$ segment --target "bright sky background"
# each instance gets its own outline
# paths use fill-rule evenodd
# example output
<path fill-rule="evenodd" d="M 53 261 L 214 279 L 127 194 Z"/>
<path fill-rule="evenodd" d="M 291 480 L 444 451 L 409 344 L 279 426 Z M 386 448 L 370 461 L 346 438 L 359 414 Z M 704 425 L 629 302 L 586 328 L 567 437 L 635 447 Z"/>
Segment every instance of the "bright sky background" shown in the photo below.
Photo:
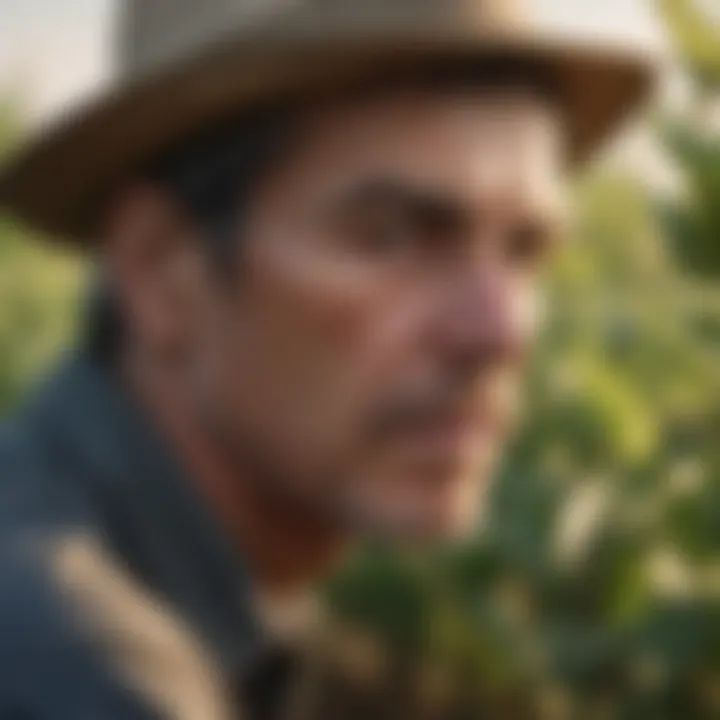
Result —
<path fill-rule="evenodd" d="M 42 118 L 71 100 L 96 89 L 109 77 L 111 63 L 113 15 L 117 8 L 117 0 L 0 0 L 0 90 L 9 87 L 22 92 L 36 118 Z M 651 8 L 652 0 L 530 0 L 538 5 L 539 16 L 549 22 L 558 23 L 571 30 L 591 34 L 607 31 L 615 35 L 629 35 L 646 39 L 655 39 L 660 35 Z"/>

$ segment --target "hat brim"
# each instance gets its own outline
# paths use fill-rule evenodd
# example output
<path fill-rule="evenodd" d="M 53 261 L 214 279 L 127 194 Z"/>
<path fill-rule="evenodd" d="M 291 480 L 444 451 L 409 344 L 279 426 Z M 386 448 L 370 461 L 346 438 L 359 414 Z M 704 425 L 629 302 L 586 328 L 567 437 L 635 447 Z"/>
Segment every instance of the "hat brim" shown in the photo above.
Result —
<path fill-rule="evenodd" d="M 457 57 L 476 58 L 480 62 L 505 57 L 540 63 L 551 72 L 562 93 L 571 161 L 576 165 L 585 161 L 650 93 L 656 73 L 653 55 L 645 50 L 615 45 L 595 45 L 555 36 L 520 40 L 507 38 L 469 42 L 464 39 L 400 43 L 396 40 L 354 47 L 348 45 L 266 52 L 229 46 L 106 93 L 47 128 L 13 157 L 0 174 L 0 206 L 53 238 L 83 245 L 92 243 L 95 211 L 110 189 L 144 163 L 234 113 L 287 93 L 294 93 L 356 80 L 365 74 L 398 67 L 399 63 Z"/>

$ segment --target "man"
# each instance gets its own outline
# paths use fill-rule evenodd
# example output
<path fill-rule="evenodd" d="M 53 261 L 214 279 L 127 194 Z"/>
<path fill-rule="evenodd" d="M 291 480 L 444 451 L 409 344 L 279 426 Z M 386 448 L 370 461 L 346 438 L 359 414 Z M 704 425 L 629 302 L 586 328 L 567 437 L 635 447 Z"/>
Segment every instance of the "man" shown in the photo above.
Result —
<path fill-rule="evenodd" d="M 513 420 L 519 379 L 538 324 L 542 273 L 556 246 L 566 168 L 586 158 L 644 94 L 650 74 L 646 57 L 613 47 L 584 47 L 541 35 L 508 0 L 291 3 L 145 0 L 129 3 L 124 59 L 127 80 L 106 97 L 67 120 L 17 157 L 0 182 L 3 204 L 38 227 L 87 248 L 97 260 L 99 280 L 85 340 L 6 434 L 1 448 L 0 591 L 0 718 L 167 718 L 283 717 L 296 679 L 283 649 L 300 629 L 302 598 L 359 536 L 378 535 L 414 540 L 441 539 L 466 533 Z"/>

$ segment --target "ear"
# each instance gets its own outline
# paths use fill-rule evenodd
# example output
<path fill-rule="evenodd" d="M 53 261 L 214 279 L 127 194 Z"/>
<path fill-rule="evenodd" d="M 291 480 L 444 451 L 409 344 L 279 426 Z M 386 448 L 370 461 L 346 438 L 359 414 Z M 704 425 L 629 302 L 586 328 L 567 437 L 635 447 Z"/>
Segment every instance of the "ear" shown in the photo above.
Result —
<path fill-rule="evenodd" d="M 125 189 L 117 196 L 105 217 L 105 257 L 120 309 L 125 320 L 130 341 L 147 353 L 168 357 L 183 351 L 192 332 L 192 320 L 196 314 L 196 305 L 207 275 L 200 249 L 199 239 L 182 211 L 163 190 L 150 184 L 138 184 Z"/>

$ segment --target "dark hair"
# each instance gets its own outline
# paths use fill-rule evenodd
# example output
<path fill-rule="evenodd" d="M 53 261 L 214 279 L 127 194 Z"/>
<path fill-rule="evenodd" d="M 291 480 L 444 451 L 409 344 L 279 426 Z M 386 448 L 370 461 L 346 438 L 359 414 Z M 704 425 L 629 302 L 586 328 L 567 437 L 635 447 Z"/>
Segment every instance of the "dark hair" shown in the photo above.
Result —
<path fill-rule="evenodd" d="M 212 265 L 221 277 L 233 267 L 238 244 L 237 231 L 243 214 L 251 203 L 258 184 L 282 159 L 291 144 L 308 100 L 301 97 L 288 97 L 238 118 L 234 118 L 209 132 L 191 139 L 178 148 L 155 160 L 137 175 L 164 188 L 202 233 Z M 356 101 L 404 87 L 452 93 L 482 89 L 527 89 L 552 102 L 562 104 L 563 99 L 554 75 L 540 62 L 532 63 L 525 59 L 485 57 L 481 60 L 461 58 L 425 66 L 399 64 L 392 73 L 371 74 L 349 87 L 328 96 Z M 105 356 L 116 357 L 123 335 L 123 322 L 110 287 L 101 274 L 92 291 L 90 305 L 91 344 L 95 351 Z"/>
<path fill-rule="evenodd" d="M 146 173 L 151 182 L 164 188 L 202 233 L 213 264 L 220 274 L 228 270 L 237 241 L 236 234 L 238 222 L 252 201 L 254 192 L 260 182 L 282 158 L 290 143 L 292 128 L 296 126 L 297 112 L 289 106 L 276 105 L 261 110 L 213 130 L 211 135 L 194 139 L 182 148 L 159 160 Z"/>
<path fill-rule="evenodd" d="M 212 134 L 192 139 L 180 148 L 156 160 L 137 176 L 163 188 L 200 230 L 213 268 L 220 277 L 227 277 L 234 258 L 238 220 L 251 201 L 253 190 L 275 161 L 279 160 L 288 142 L 295 115 L 279 107 L 264 109 L 213 130 Z M 94 357 L 110 363 L 119 356 L 125 334 L 125 323 L 110 281 L 103 269 L 99 268 L 94 275 L 87 303 L 88 348 Z"/>

